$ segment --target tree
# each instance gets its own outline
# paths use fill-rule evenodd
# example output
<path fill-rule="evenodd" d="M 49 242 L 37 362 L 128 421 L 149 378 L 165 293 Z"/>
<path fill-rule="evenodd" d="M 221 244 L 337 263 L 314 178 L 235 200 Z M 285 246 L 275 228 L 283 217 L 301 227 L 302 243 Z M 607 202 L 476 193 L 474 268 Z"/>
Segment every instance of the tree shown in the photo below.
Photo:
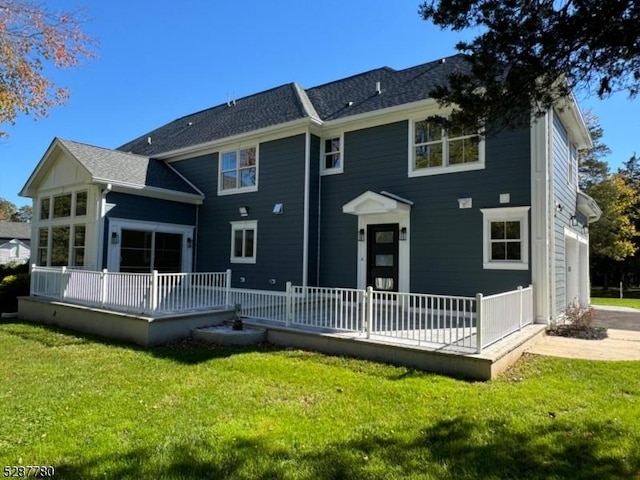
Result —
<path fill-rule="evenodd" d="M 19 222 L 30 222 L 32 218 L 33 212 L 31 205 L 23 205 L 17 209 L 16 213 L 12 217 L 12 221 Z"/>
<path fill-rule="evenodd" d="M 46 8 L 41 4 L 25 0 L 0 0 L 0 124 L 7 122 L 14 124 L 17 116 L 22 113 L 39 117 L 46 116 L 50 108 L 64 103 L 68 96 L 68 91 L 55 85 L 53 81 L 45 76 L 45 70 L 51 66 L 65 68 L 77 66 L 82 59 L 95 56 L 90 49 L 94 41 L 80 30 L 83 19 L 81 12 L 57 12 Z"/>
<path fill-rule="evenodd" d="M 590 186 L 602 182 L 609 175 L 609 167 L 604 158 L 610 154 L 611 152 L 608 146 L 601 141 L 604 134 L 599 122 L 599 118 L 590 111 L 584 113 L 585 122 L 589 130 L 593 146 L 589 149 L 579 151 L 579 183 L 580 189 L 585 190 Z"/>
<path fill-rule="evenodd" d="M 456 48 L 469 55 L 469 70 L 451 75 L 449 84 L 435 89 L 431 94 L 442 105 L 455 107 L 450 120 L 466 126 L 478 126 L 483 119 L 495 128 L 529 125 L 532 107 L 538 114 L 553 106 L 562 104 L 560 100 L 569 96 L 574 89 L 582 87 L 602 98 L 616 91 L 627 91 L 633 98 L 640 90 L 640 2 L 633 0 L 432 0 L 421 3 L 419 14 L 439 27 L 455 30 L 474 29 L 482 32 L 470 42 L 460 42 Z"/>
<path fill-rule="evenodd" d="M 12 221 L 13 216 L 17 211 L 15 204 L 5 199 L 0 197 L 0 221 Z"/>

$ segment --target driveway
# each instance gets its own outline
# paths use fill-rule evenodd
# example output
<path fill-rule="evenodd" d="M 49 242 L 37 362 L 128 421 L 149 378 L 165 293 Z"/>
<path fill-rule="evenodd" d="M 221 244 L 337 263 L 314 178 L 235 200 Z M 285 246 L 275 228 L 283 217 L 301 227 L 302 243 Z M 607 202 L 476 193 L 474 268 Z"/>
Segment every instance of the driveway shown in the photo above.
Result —
<path fill-rule="evenodd" d="M 620 330 L 640 331 L 640 310 L 634 309 L 627 307 L 593 306 L 595 315 L 594 314 L 593 326 L 596 326 Z"/>
<path fill-rule="evenodd" d="M 596 360 L 631 360 L 640 361 L 640 310 L 623 307 L 594 306 L 595 313 L 593 322 L 593 326 L 604 327 L 608 329 L 608 338 L 601 340 L 584 340 L 546 335 L 528 350 L 529 353 L 552 356 Z"/>

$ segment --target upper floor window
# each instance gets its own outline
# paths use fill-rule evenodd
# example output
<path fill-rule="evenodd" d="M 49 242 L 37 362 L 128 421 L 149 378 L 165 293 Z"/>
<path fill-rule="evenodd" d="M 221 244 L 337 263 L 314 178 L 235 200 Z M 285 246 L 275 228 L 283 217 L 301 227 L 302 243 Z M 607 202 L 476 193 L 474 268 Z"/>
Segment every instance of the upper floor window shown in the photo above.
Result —
<path fill-rule="evenodd" d="M 466 132 L 456 126 L 445 130 L 437 121 L 427 119 L 413 122 L 411 134 L 410 170 L 408 175 L 413 176 L 436 174 L 484 168 L 483 144 L 478 133 Z"/>
<path fill-rule="evenodd" d="M 243 149 L 221 152 L 220 157 L 220 173 L 218 193 L 233 193 L 243 191 L 255 191 L 257 187 L 258 154 L 257 147 L 251 147 Z"/>
<path fill-rule="evenodd" d="M 87 211 L 87 191 L 80 191 L 75 194 L 75 216 L 82 216 L 86 215 Z"/>
<path fill-rule="evenodd" d="M 343 172 L 343 157 L 342 136 L 336 136 L 336 137 L 324 139 L 323 143 L 321 172 L 324 174 L 341 173 Z"/>
<path fill-rule="evenodd" d="M 48 220 L 50 217 L 50 204 L 51 202 L 49 197 L 45 198 L 40 199 L 40 213 L 39 218 L 42 220 Z"/>
<path fill-rule="evenodd" d="M 62 218 L 71 217 L 71 212 L 72 196 L 69 192 L 69 194 L 58 195 L 53 197 L 53 218 Z"/>

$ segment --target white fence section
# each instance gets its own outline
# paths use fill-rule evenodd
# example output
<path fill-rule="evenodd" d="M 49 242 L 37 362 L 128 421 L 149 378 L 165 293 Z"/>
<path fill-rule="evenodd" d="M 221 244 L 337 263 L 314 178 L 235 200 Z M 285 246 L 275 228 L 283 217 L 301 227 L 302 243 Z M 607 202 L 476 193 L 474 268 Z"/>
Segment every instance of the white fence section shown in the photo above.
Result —
<path fill-rule="evenodd" d="M 231 270 L 221 273 L 199 273 L 159 274 L 155 271 L 149 274 L 135 273 L 113 273 L 106 270 L 99 272 L 59 267 L 42 267 L 33 265 L 31 273 L 31 295 L 40 296 L 73 303 L 131 313 L 150 314 L 163 314 L 180 311 L 214 308 L 229 304 L 228 300 Z"/>
<path fill-rule="evenodd" d="M 239 305 L 241 316 L 271 321 L 280 323 L 284 323 L 286 318 L 287 304 L 286 292 L 229 288 L 229 300 L 226 305 Z"/>
<path fill-rule="evenodd" d="M 478 300 L 481 304 L 481 313 L 480 317 L 481 333 L 477 340 L 478 351 L 521 329 L 527 325 L 533 323 L 533 286 L 525 288 L 519 287 L 517 290 L 484 297 L 478 294 Z"/>
<path fill-rule="evenodd" d="M 475 298 L 469 297 L 448 296 L 406 293 L 384 292 L 369 290 L 371 308 L 368 335 L 375 335 L 416 341 L 420 344 L 429 343 L 462 347 L 475 348 L 474 337 L 476 333 L 475 318 Z"/>
<path fill-rule="evenodd" d="M 366 305 L 365 300 L 366 293 L 364 290 L 340 288 L 293 286 L 288 282 L 287 287 L 287 297 L 289 305 L 287 312 L 287 325 L 294 325 L 344 331 L 363 331 Z"/>
<path fill-rule="evenodd" d="M 481 353 L 483 349 L 533 322 L 533 286 L 489 296 L 466 297 L 375 291 L 370 287 L 366 290 L 358 289 L 294 286 L 289 281 L 285 292 L 230 288 L 231 270 L 221 273 L 140 274 L 100 272 L 73 269 L 32 266 L 31 295 L 119 311 L 158 315 L 176 312 L 239 305 L 242 316 L 289 326 L 335 331 L 354 332 L 366 338 L 384 338 L 402 342 L 416 342 L 420 345 L 461 347 L 466 351 Z"/>

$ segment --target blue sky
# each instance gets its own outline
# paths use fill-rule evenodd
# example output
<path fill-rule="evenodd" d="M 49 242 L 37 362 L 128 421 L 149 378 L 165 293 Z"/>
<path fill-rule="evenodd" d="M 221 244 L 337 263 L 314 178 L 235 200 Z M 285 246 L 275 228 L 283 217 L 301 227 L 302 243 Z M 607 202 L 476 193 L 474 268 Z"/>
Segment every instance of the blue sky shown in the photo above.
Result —
<path fill-rule="evenodd" d="M 225 102 L 230 95 L 238 98 L 293 81 L 307 88 L 383 66 L 401 69 L 453 54 L 456 42 L 462 39 L 459 34 L 439 30 L 418 17 L 417 10 L 419 1 L 369 0 L 307 2 L 298 0 L 280 0 L 273 2 L 246 0 L 242 2 L 199 0 L 168 1 L 113 0 L 85 5 L 90 20 L 84 29 L 98 40 L 97 58 L 76 69 L 52 72 L 53 78 L 72 92 L 67 106 L 54 108 L 46 118 L 35 121 L 29 117 L 20 117 L 15 126 L 1 125 L 10 137 L 0 140 L 0 195 L 19 206 L 30 203 L 30 199 L 18 197 L 19 191 L 55 136 L 109 148 L 114 148 L 171 120 Z M 605 132 L 604 142 L 613 150 L 608 162 L 615 168 L 635 152 L 640 153 L 640 99 L 630 102 L 623 93 L 604 101 L 582 97 L 578 94 L 581 107 L 598 115 Z M 45 2 L 52 9 L 71 10 L 83 5 L 73 1 L 58 0 Z"/>

